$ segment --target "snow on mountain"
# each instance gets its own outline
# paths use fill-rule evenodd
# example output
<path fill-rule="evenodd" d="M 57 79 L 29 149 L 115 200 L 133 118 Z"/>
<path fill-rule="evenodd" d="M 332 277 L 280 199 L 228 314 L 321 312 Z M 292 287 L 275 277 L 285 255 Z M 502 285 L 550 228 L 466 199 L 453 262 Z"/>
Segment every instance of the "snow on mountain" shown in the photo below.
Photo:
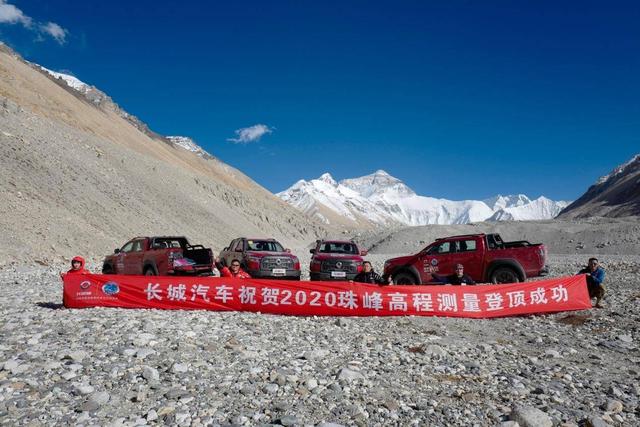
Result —
<path fill-rule="evenodd" d="M 55 78 L 64 80 L 70 87 L 84 93 L 88 92 L 91 88 L 91 86 L 83 82 L 74 76 L 67 74 L 53 71 L 41 66 L 39 66 L 42 70 L 46 72 Z"/>
<path fill-rule="evenodd" d="M 522 194 L 517 195 L 511 195 L 505 196 L 499 195 L 482 201 L 489 206 L 493 211 L 497 210 L 514 207 L 526 205 L 532 201 L 526 196 Z"/>
<path fill-rule="evenodd" d="M 514 221 L 531 220 L 548 219 L 556 217 L 571 202 L 563 201 L 553 201 L 543 196 L 536 199 L 528 202 L 530 203 L 507 206 L 496 211 L 487 221 Z"/>
<path fill-rule="evenodd" d="M 543 197 L 532 201 L 525 195 L 498 196 L 482 201 L 471 200 L 455 201 L 422 196 L 418 195 L 401 181 L 381 169 L 372 174 L 357 178 L 347 179 L 337 182 L 327 172 L 319 178 L 310 181 L 300 180 L 288 189 L 277 194 L 281 199 L 302 211 L 325 222 L 329 222 L 325 215 L 320 214 L 323 209 L 328 209 L 339 215 L 352 221 L 362 219 L 375 224 L 399 224 L 408 225 L 445 224 L 460 224 L 490 220 L 551 219 L 566 206 L 568 202 L 554 202 Z"/>
<path fill-rule="evenodd" d="M 606 175 L 599 178 L 595 185 L 599 185 L 604 183 L 615 177 L 616 177 L 624 173 L 628 167 L 640 159 L 640 154 L 637 154 L 628 161 L 621 165 L 615 168 L 613 171 Z"/>
<path fill-rule="evenodd" d="M 176 146 L 186 150 L 192 152 L 201 157 L 208 158 L 212 157 L 208 152 L 194 142 L 191 138 L 182 136 L 166 136 L 166 139 Z"/>
<path fill-rule="evenodd" d="M 612 170 L 609 174 L 602 177 L 594 184 L 588 188 L 585 193 L 560 213 L 559 218 L 617 217 L 640 216 L 640 154 L 636 154 L 628 161 Z"/>

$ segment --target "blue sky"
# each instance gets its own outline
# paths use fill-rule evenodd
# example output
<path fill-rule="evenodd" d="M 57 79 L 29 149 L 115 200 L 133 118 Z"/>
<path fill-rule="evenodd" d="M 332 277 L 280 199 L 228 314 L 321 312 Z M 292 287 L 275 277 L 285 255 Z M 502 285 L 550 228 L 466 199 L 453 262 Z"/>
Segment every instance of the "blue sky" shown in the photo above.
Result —
<path fill-rule="evenodd" d="M 420 194 L 451 199 L 481 199 L 497 194 L 522 193 L 559 199 L 576 199 L 599 177 L 640 151 L 640 2 L 428 1 L 405 2 L 345 1 L 212 2 L 204 7 L 200 2 L 119 1 L 101 2 L 0 0 L 0 38 L 28 59 L 58 71 L 67 71 L 105 91 L 129 112 L 138 116 L 159 134 L 191 136 L 211 154 L 236 167 L 273 192 L 281 191 L 301 178 L 310 179 L 328 171 L 337 179 L 360 176 L 382 168 L 405 182 Z M 262 124 L 269 130 L 257 140 L 244 143 L 236 130 Z M 6 12 L 9 4 L 31 20 L 29 25 Z M 261 133 L 245 133 L 245 140 Z"/>

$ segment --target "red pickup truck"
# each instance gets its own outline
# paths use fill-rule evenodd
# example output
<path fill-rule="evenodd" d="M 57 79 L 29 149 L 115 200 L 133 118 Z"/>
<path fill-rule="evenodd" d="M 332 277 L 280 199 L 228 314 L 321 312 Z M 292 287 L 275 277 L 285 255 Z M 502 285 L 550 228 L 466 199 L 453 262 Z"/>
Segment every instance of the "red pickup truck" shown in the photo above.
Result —
<path fill-rule="evenodd" d="M 242 237 L 232 240 L 229 246 L 223 249 L 219 254 L 220 261 L 223 265 L 230 266 L 232 261 L 236 259 L 240 261 L 242 268 L 254 278 L 296 280 L 300 280 L 300 262 L 298 258 L 291 253 L 290 249 L 285 249 L 279 242 L 272 238 L 267 239 L 261 238 L 251 238 Z"/>
<path fill-rule="evenodd" d="M 328 240 L 317 240 L 315 248 L 310 250 L 312 257 L 310 263 L 310 279 L 313 281 L 319 280 L 323 281 L 340 280 L 352 280 L 356 275 L 362 271 L 363 256 L 367 255 L 367 250 L 360 250 L 356 244 L 352 241 Z"/>
<path fill-rule="evenodd" d="M 544 244 L 532 244 L 526 241 L 504 242 L 499 234 L 476 234 L 449 237 L 438 239 L 416 254 L 387 260 L 384 265 L 384 276 L 391 275 L 395 284 L 425 284 L 433 282 L 431 275 L 431 271 L 440 275 L 454 274 L 455 265 L 459 263 L 464 265 L 465 273 L 472 277 L 475 282 L 510 283 L 524 281 L 529 277 L 534 277 L 547 274 L 546 257 L 547 253 Z"/>
<path fill-rule="evenodd" d="M 120 248 L 114 250 L 114 254 L 108 256 L 103 260 L 102 274 L 161 275 L 212 275 L 214 260 L 212 250 L 201 245 L 190 245 L 186 237 L 161 236 L 163 237 L 135 237 Z"/>

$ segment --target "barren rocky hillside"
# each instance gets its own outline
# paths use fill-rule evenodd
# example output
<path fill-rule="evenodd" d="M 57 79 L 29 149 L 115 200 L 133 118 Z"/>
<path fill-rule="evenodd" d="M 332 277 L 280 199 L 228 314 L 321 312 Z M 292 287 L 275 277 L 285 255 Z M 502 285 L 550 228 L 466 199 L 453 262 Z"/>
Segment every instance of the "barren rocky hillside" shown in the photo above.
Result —
<path fill-rule="evenodd" d="M 166 234 L 184 234 L 196 242 L 211 246 L 218 252 L 231 238 L 242 234 L 275 236 L 288 246 L 302 245 L 325 233 L 325 229 L 275 197 L 239 171 L 215 159 L 204 159 L 152 137 L 115 112 L 98 108 L 22 60 L 9 50 L 3 49 L 0 55 L 0 264 L 28 260 L 46 263 L 79 254 L 98 258 L 135 235 Z"/>
<path fill-rule="evenodd" d="M 596 216 L 607 217 L 620 217 L 635 216 L 636 220 L 640 214 L 640 153 L 615 169 L 609 174 L 601 178 L 593 185 L 578 199 L 564 209 L 558 217 L 564 219 L 592 217 Z"/>

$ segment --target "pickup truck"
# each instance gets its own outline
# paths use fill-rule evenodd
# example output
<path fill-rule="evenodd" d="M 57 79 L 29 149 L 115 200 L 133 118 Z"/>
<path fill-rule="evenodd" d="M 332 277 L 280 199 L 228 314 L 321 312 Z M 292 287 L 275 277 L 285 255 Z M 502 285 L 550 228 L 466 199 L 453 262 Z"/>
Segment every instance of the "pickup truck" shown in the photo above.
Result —
<path fill-rule="evenodd" d="M 438 239 L 416 254 L 387 260 L 384 265 L 384 276 L 391 275 L 395 284 L 427 284 L 433 282 L 431 272 L 441 275 L 454 274 L 455 264 L 463 264 L 466 273 L 479 283 L 512 283 L 524 281 L 529 277 L 543 276 L 549 272 L 546 263 L 547 250 L 543 244 L 532 244 L 526 241 L 504 242 L 499 234 L 474 234 L 449 237 Z"/>
<path fill-rule="evenodd" d="M 239 260 L 243 270 L 250 274 L 252 278 L 267 278 L 293 280 L 300 280 L 300 262 L 298 258 L 291 253 L 290 249 L 285 249 L 279 242 L 272 238 L 267 239 L 259 238 L 251 238 L 241 237 L 232 240 L 230 244 L 221 251 L 219 255 L 220 262 L 225 266 L 229 266 L 234 259 Z"/>
<path fill-rule="evenodd" d="M 106 257 L 103 262 L 102 274 L 153 275 L 211 275 L 213 270 L 213 255 L 212 250 L 201 245 L 191 245 L 185 237 L 161 236 L 159 237 L 137 237 L 127 242 L 120 248 L 115 249 L 113 254 Z"/>
<path fill-rule="evenodd" d="M 362 271 L 363 256 L 367 255 L 367 250 L 360 250 L 356 244 L 352 241 L 330 240 L 317 240 L 315 248 L 309 250 L 312 255 L 310 263 L 310 278 L 312 281 L 351 280 Z"/>

